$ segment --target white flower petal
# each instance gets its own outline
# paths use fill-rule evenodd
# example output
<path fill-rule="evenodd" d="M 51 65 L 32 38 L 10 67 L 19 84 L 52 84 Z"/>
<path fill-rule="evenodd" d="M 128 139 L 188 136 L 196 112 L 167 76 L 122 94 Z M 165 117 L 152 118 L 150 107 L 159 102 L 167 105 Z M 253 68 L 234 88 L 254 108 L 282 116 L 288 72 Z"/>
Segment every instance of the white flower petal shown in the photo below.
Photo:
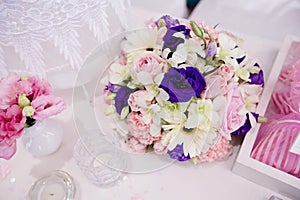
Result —
<path fill-rule="evenodd" d="M 142 72 L 144 71 L 140 72 L 137 74 L 137 80 L 144 85 L 154 84 L 152 83 L 154 83 L 152 78 L 150 74 L 147 72 Z"/>
<path fill-rule="evenodd" d="M 236 45 L 236 44 L 230 37 L 223 33 L 220 33 L 218 37 L 218 40 L 220 45 L 222 49 L 228 50 L 233 49 Z"/>

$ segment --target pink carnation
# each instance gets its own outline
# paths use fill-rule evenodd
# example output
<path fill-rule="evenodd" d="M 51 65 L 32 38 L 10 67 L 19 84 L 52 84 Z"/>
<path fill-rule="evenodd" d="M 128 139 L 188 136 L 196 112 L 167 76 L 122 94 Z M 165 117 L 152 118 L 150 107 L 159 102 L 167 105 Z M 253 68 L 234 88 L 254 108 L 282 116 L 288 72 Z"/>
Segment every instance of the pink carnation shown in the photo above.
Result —
<path fill-rule="evenodd" d="M 150 133 L 150 125 L 144 123 L 142 117 L 144 116 L 140 113 L 134 112 L 132 112 L 128 114 L 127 119 L 129 130 L 131 135 L 137 139 L 140 143 L 147 145 L 152 144 L 155 139 Z"/>
<path fill-rule="evenodd" d="M 128 101 L 128 103 L 132 111 L 137 112 L 141 110 L 141 107 L 145 107 L 150 105 L 151 103 L 151 101 L 146 99 L 146 97 L 148 93 L 146 90 L 139 90 L 135 92 L 130 94 Z"/>
<path fill-rule="evenodd" d="M 28 95 L 32 93 L 30 85 L 27 81 L 22 80 L 20 76 L 15 73 L 10 73 L 7 77 L 0 80 L 0 109 L 6 109 L 13 104 L 16 104 L 18 99 L 18 97 L 21 93 L 22 94 Z"/>
<path fill-rule="evenodd" d="M 31 102 L 31 105 L 35 110 L 33 117 L 35 119 L 40 121 L 54 115 L 58 114 L 64 110 L 65 108 L 65 104 L 63 100 L 59 97 L 58 97 L 51 95 L 42 95 L 40 96 L 39 96 Z"/>
<path fill-rule="evenodd" d="M 155 153 L 159 154 L 163 154 L 167 152 L 167 146 L 163 144 L 162 144 L 161 140 L 158 140 L 154 142 L 153 148 Z"/>
<path fill-rule="evenodd" d="M 7 159 L 11 158 L 14 154 L 16 149 L 15 140 L 20 137 L 22 132 L 24 128 L 24 125 L 26 121 L 26 117 L 22 115 L 22 111 L 20 107 L 17 105 L 13 105 L 5 110 L 0 110 L 0 157 Z"/>
<path fill-rule="evenodd" d="M 44 80 L 40 80 L 40 79 L 34 76 L 28 78 L 28 81 L 31 85 L 32 89 L 32 93 L 29 98 L 30 100 L 34 100 L 35 99 L 39 96 L 44 95 L 49 95 L 51 92 L 51 86 L 48 82 Z"/>
<path fill-rule="evenodd" d="M 232 154 L 233 148 L 232 146 L 227 139 L 221 136 L 218 139 L 217 143 L 209 148 L 209 150 L 205 153 L 200 154 L 197 158 L 200 162 L 212 162 L 216 160 L 224 160 L 226 159 Z"/>
<path fill-rule="evenodd" d="M 128 145 L 130 149 L 134 152 L 139 153 L 145 153 L 147 149 L 147 145 L 140 143 L 136 138 L 132 137 L 128 140 Z"/>

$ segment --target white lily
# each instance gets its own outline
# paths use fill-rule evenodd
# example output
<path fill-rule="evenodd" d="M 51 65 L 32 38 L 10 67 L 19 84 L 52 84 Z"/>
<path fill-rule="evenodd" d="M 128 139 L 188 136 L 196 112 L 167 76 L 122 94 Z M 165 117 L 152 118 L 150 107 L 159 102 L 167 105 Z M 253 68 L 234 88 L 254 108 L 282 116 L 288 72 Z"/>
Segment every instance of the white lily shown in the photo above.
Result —
<path fill-rule="evenodd" d="M 230 64 L 236 68 L 236 70 L 239 66 L 238 63 L 236 59 L 245 56 L 245 52 L 240 48 L 236 46 L 238 45 L 227 35 L 223 33 L 220 33 L 218 37 L 219 46 L 218 48 L 218 52 L 216 56 L 214 56 L 221 60 L 222 60 L 226 63 Z"/>
<path fill-rule="evenodd" d="M 124 52 L 127 53 L 133 52 L 141 50 L 146 50 L 144 49 L 150 48 L 157 49 L 159 45 L 157 44 L 158 42 L 158 30 L 155 28 L 146 28 L 144 29 L 138 30 L 134 32 L 129 34 L 126 36 L 126 40 L 121 43 L 121 47 Z"/>
<path fill-rule="evenodd" d="M 110 68 L 110 71 L 108 77 L 109 82 L 113 84 L 119 84 L 124 80 L 128 79 L 129 75 L 129 68 L 126 66 L 122 65 L 118 63 L 113 63 Z"/>

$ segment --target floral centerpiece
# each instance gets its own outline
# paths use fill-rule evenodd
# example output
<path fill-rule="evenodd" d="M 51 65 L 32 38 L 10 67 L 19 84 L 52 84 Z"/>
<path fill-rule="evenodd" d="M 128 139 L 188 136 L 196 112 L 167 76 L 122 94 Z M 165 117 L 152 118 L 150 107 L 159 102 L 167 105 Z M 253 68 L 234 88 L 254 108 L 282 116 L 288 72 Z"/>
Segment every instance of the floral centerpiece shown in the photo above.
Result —
<path fill-rule="evenodd" d="M 9 159 L 16 153 L 16 139 L 20 137 L 24 129 L 33 126 L 37 121 L 41 121 L 49 117 L 60 113 L 65 108 L 65 104 L 62 98 L 52 95 L 51 87 L 49 83 L 34 76 L 28 77 L 22 77 L 15 73 L 11 73 L 5 78 L 0 79 L 0 158 Z"/>
<path fill-rule="evenodd" d="M 133 152 L 145 152 L 153 150 L 160 154 L 169 154 L 170 157 L 179 161 L 186 161 L 201 162 L 227 158 L 232 153 L 232 147 L 230 143 L 232 136 L 246 134 L 257 121 L 256 108 L 264 85 L 263 72 L 256 61 L 247 54 L 240 46 L 238 38 L 227 32 L 217 30 L 200 21 L 181 22 L 166 15 L 155 21 L 150 21 L 145 29 L 128 34 L 121 43 L 122 52 L 119 59 L 112 63 L 102 81 L 106 85 L 104 93 L 105 102 L 108 104 L 105 115 L 115 115 L 120 123 L 126 123 L 127 129 L 122 135 Z"/>

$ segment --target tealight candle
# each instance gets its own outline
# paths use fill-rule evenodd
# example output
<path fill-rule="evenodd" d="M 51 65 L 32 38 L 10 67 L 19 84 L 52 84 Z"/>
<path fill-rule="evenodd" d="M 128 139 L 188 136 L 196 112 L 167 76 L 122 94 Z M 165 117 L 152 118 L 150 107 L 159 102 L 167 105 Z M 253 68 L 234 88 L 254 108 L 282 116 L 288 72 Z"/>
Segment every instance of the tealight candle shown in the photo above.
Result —
<path fill-rule="evenodd" d="M 75 197 L 75 186 L 73 182 L 73 180 L 71 176 L 65 172 L 61 171 L 53 171 L 48 175 L 37 180 L 32 186 L 29 192 L 28 191 L 27 199 L 33 200 L 37 200 L 41 199 L 46 200 L 73 200 Z"/>
<path fill-rule="evenodd" d="M 64 189 L 64 186 L 58 183 L 55 183 L 48 185 L 42 190 L 41 195 L 41 199 L 48 200 L 64 200 L 65 198 L 66 193 Z"/>

